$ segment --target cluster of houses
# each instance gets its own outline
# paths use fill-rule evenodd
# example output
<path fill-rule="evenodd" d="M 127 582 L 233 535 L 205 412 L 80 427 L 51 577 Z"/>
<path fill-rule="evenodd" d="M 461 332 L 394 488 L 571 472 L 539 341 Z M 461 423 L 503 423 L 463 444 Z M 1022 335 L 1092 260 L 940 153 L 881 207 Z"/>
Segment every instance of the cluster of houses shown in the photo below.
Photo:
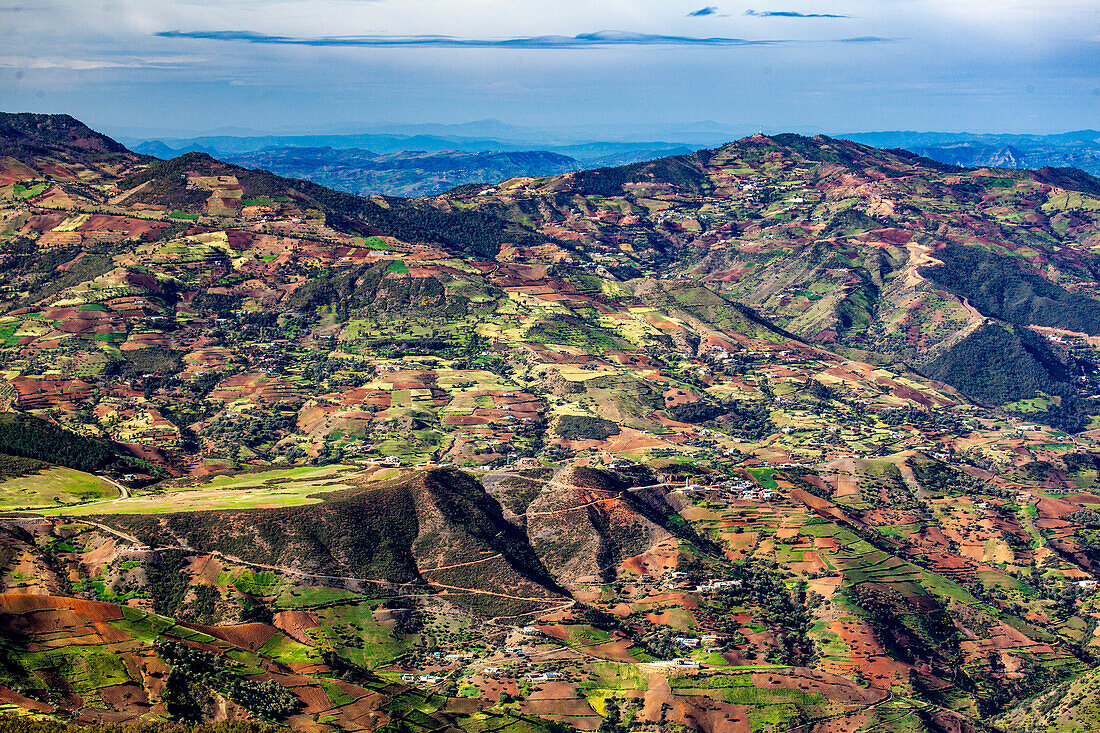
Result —
<path fill-rule="evenodd" d="M 499 679 L 515 679 L 531 685 L 537 685 L 568 680 L 569 676 L 565 671 L 532 669 L 528 662 L 521 660 L 517 663 L 498 663 L 480 670 L 481 676 Z M 437 652 L 428 655 L 431 660 L 447 668 L 426 673 L 408 673 L 401 676 L 401 682 L 434 687 L 463 674 L 462 663 L 468 663 L 474 656 L 470 654 Z M 711 651 L 722 648 L 723 634 L 709 633 L 698 636 L 680 636 L 673 639 L 675 646 L 683 650 L 683 656 L 674 659 L 652 662 L 656 666 L 686 668 L 700 668 L 701 662 L 689 657 L 694 652 L 704 650 Z M 697 587 L 702 591 L 741 584 L 741 581 L 710 579 Z M 526 626 L 513 630 L 520 635 L 529 639 L 545 637 L 545 633 L 537 626 Z M 695 583 L 695 579 L 688 573 L 672 572 L 666 574 L 666 579 L 671 582 Z M 507 656 L 524 656 L 525 650 L 521 647 L 514 646 L 499 649 Z"/>
<path fill-rule="evenodd" d="M 780 496 L 776 491 L 758 486 L 755 482 L 747 481 L 725 481 L 710 485 L 693 483 L 692 479 L 688 478 L 683 486 L 673 489 L 673 493 L 682 494 L 703 494 L 714 492 L 720 498 L 732 499 L 737 498 L 747 501 L 771 501 L 776 499 Z"/>
<path fill-rule="evenodd" d="M 676 667 L 695 668 L 700 667 L 700 663 L 696 660 L 692 660 L 687 658 L 676 658 L 676 659 L 654 662 L 650 663 L 654 666 L 669 667 Z"/>
<path fill-rule="evenodd" d="M 689 573 L 678 571 L 671 571 L 665 575 L 663 581 L 666 586 L 686 590 L 693 590 L 697 592 L 713 592 L 727 588 L 733 588 L 742 586 L 743 581 L 713 578 L 699 580 Z M 703 637 L 704 644 L 709 637 Z"/>
<path fill-rule="evenodd" d="M 775 491 L 770 489 L 751 486 L 740 491 L 740 499 L 747 501 L 772 501 L 779 495 Z"/>
<path fill-rule="evenodd" d="M 695 587 L 696 592 L 712 592 L 727 588 L 733 588 L 742 586 L 742 581 L 738 580 L 721 580 L 711 579 Z"/>
<path fill-rule="evenodd" d="M 356 462 L 370 465 L 378 465 L 392 467 L 399 467 L 404 465 L 403 461 L 398 456 L 389 456 L 378 458 L 370 458 Z M 359 453 L 369 449 L 369 446 L 361 445 L 363 446 L 349 446 L 343 450 L 355 453 Z"/>
<path fill-rule="evenodd" d="M 550 671 L 526 676 L 525 681 L 532 684 L 539 684 L 563 679 L 563 675 L 559 672 Z"/>
<path fill-rule="evenodd" d="M 418 683 L 432 686 L 440 684 L 446 679 L 444 676 L 434 675 L 424 675 L 404 674 L 401 678 L 402 682 L 409 683 Z"/>

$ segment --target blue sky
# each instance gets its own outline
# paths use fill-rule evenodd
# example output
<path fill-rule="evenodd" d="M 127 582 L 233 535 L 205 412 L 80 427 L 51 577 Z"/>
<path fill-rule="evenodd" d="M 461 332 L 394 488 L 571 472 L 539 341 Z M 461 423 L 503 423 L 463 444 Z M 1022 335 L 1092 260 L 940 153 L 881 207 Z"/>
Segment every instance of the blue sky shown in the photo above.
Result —
<path fill-rule="evenodd" d="M 523 0 L 256 0 L 0 0 L 0 110 L 69 112 L 107 131 L 146 128 L 190 134 L 225 127 L 296 131 L 331 129 L 344 125 L 415 122 L 460 122 L 489 118 L 540 128 L 582 127 L 626 134 L 709 119 L 730 128 L 837 132 L 893 129 L 1008 132 L 1051 132 L 1100 126 L 1100 4 L 1093 0 L 860 0 L 731 2 Z"/>

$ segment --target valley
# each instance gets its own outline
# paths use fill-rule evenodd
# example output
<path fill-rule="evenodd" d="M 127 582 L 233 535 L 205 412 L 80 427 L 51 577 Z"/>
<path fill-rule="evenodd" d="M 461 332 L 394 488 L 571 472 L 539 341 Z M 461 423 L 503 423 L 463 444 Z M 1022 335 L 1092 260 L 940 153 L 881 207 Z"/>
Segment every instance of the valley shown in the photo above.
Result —
<path fill-rule="evenodd" d="M 1073 169 L 964 169 L 827 137 L 753 136 L 714 149 L 624 166 L 468 185 L 426 198 L 360 197 L 191 152 L 165 162 L 135 153 L 66 116 L 0 115 L 0 606 L 0 711 L 89 724 L 158 721 L 270 721 L 312 731 L 1067 731 L 1094 730 L 1100 540 L 1100 353 L 1100 181 Z"/>

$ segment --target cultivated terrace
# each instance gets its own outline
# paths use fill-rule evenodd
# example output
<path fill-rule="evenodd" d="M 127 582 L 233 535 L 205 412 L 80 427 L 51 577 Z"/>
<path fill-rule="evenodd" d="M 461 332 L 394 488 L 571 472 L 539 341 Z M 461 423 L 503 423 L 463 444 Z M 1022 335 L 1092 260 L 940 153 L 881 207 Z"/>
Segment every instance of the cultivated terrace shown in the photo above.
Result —
<path fill-rule="evenodd" d="M 467 731 L 1094 731 L 1099 724 L 1100 514 L 1100 181 L 1073 169 L 969 170 L 826 137 L 754 136 L 713 150 L 631 166 L 465 187 L 431 198 L 360 197 L 191 154 L 165 162 L 138 155 L 66 116 L 0 115 L 0 445 L 0 708 L 27 725 L 237 721 L 314 730 Z"/>

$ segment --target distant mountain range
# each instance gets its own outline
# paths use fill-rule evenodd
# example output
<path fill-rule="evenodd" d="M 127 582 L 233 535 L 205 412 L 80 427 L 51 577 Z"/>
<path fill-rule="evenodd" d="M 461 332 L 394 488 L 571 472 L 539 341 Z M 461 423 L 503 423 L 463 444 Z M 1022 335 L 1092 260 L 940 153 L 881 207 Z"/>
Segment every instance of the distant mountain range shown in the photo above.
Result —
<path fill-rule="evenodd" d="M 221 134 L 187 138 L 119 138 L 135 152 L 165 159 L 196 151 L 246 166 L 266 168 L 278 174 L 303 178 L 350 193 L 417 196 L 434 195 L 467 183 L 495 183 L 513 177 L 553 175 L 571 171 L 623 165 L 689 153 L 701 147 L 717 146 L 736 136 L 734 130 L 711 122 L 652 131 L 683 133 L 675 140 L 630 141 L 586 139 L 582 131 L 564 132 L 512 126 L 493 119 L 454 125 L 427 124 L 375 126 L 365 133 L 349 126 L 321 134 L 299 135 L 251 134 L 249 130 L 228 129 Z M 1023 135 L 898 131 L 854 133 L 837 136 L 878 148 L 904 149 L 942 163 L 969 168 L 1008 168 L 1075 167 L 1094 174 L 1100 173 L 1100 131 L 1086 130 L 1048 135 Z"/>
<path fill-rule="evenodd" d="M 554 175 L 582 169 L 619 165 L 693 152 L 689 145 L 665 142 L 581 142 L 531 150 L 531 142 L 451 135 L 378 133 L 374 134 L 285 136 L 213 136 L 184 139 L 127 140 L 134 151 L 167 160 L 190 152 L 200 152 L 249 167 L 260 167 L 282 175 L 302 178 L 350 193 L 414 196 L 438 194 L 457 186 L 472 183 L 494 183 L 514 177 Z"/>
<path fill-rule="evenodd" d="M 262 168 L 286 176 L 306 179 L 325 186 L 352 193 L 409 196 L 434 195 L 464 184 L 500 181 L 516 177 L 556 175 L 582 169 L 581 163 L 572 157 L 544 151 L 474 152 L 450 151 L 430 152 L 416 151 L 382 154 L 366 150 L 323 148 L 274 148 L 238 155 L 224 156 L 228 161 L 252 168 Z"/>
<path fill-rule="evenodd" d="M 970 168 L 993 167 L 1020 169 L 1051 167 L 1075 167 L 1094 174 L 1100 173 L 1100 130 L 1082 130 L 1050 135 L 973 134 L 965 133 L 919 132 L 906 131 L 861 133 L 842 135 L 846 139 L 877 147 L 906 149 L 937 161 Z"/>
<path fill-rule="evenodd" d="M 620 165 L 625 158 L 633 158 L 636 163 L 640 156 L 660 157 L 689 152 L 700 146 L 694 144 L 663 141 L 626 142 L 593 140 L 558 144 L 539 143 L 535 141 L 459 136 L 384 134 L 350 134 L 346 135 L 258 136 L 208 136 L 191 138 L 123 139 L 130 148 L 136 152 L 167 158 L 190 152 L 203 152 L 224 157 L 274 148 L 303 148 L 366 149 L 382 154 L 411 151 L 437 152 L 444 151 L 480 152 L 527 151 L 536 149 L 575 157 L 586 165 Z"/>

